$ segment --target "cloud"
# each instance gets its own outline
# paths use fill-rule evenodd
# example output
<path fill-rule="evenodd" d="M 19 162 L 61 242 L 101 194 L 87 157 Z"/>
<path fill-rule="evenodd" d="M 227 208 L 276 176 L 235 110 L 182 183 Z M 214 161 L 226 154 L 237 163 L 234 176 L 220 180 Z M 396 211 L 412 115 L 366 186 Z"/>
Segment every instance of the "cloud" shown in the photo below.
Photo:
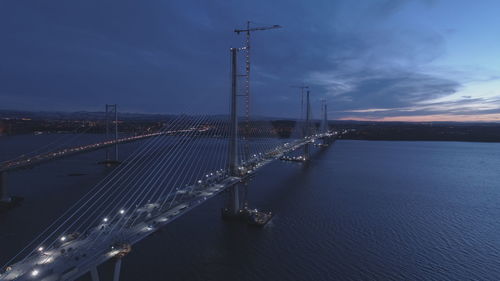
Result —
<path fill-rule="evenodd" d="M 337 108 L 348 109 L 383 108 L 394 108 L 410 106 L 424 101 L 431 100 L 447 96 L 456 92 L 461 86 L 458 82 L 448 79 L 415 72 L 398 69 L 377 70 L 365 69 L 357 72 L 344 73 L 339 75 L 335 73 L 330 75 L 323 73 L 313 73 L 310 78 L 311 82 L 321 86 L 326 89 L 328 94 L 332 99 L 333 106 Z"/>
<path fill-rule="evenodd" d="M 455 121 L 461 121 L 468 115 L 471 121 L 477 120 L 483 121 L 490 117 L 497 118 L 500 114 L 500 99 L 496 98 L 465 98 L 460 100 L 441 102 L 429 102 L 411 106 L 395 108 L 378 108 L 358 110 L 347 110 L 335 113 L 340 114 L 342 119 L 384 120 L 394 120 L 398 118 L 402 120 L 423 120 L 432 121 L 434 117 L 441 116 L 439 117 L 447 116 L 446 120 L 452 121 L 456 118 L 459 118 Z"/>

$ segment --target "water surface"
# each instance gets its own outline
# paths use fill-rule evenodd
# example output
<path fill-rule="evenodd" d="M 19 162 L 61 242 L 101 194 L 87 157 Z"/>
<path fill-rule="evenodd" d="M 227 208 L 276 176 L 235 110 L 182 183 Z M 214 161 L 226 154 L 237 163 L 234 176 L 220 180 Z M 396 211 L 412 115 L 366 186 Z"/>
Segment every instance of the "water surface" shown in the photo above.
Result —
<path fill-rule="evenodd" d="M 264 229 L 257 229 L 241 224 L 224 222 L 220 218 L 220 209 L 224 203 L 224 195 L 213 199 L 168 226 L 162 231 L 139 243 L 123 261 L 122 280 L 403 280 L 500 280 L 500 144 L 449 142 L 394 142 L 346 141 L 342 140 L 327 149 L 316 150 L 309 164 L 276 162 L 264 168 L 250 184 L 247 195 L 251 206 L 273 211 L 275 217 Z M 30 240 L 35 232 L 45 226 L 108 172 L 107 168 L 94 164 L 104 156 L 102 150 L 44 164 L 33 169 L 12 173 L 9 178 L 12 193 L 26 197 L 24 205 L 0 217 L 0 263 L 5 261 Z M 122 146 L 124 156 L 136 147 L 138 143 Z M 104 265 L 101 279 L 108 277 L 110 265 Z M 82 177 L 69 176 L 70 173 L 83 173 Z"/>

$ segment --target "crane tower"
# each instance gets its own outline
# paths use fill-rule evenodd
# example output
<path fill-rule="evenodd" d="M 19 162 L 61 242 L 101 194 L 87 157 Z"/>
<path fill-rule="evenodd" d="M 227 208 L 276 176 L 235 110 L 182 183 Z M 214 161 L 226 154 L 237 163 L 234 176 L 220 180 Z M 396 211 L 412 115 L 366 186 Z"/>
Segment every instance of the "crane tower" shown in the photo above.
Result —
<path fill-rule="evenodd" d="M 250 63 L 250 45 L 251 47 L 250 41 L 251 33 L 255 31 L 262 31 L 280 28 L 282 27 L 279 25 L 274 25 L 255 27 L 251 27 L 251 22 L 247 21 L 245 29 L 235 29 L 234 32 L 239 35 L 241 33 L 245 33 L 246 35 L 244 51 L 245 49 L 245 76 L 245 90 L 244 94 L 245 98 L 245 116 L 246 120 L 245 127 L 245 138 L 247 138 L 249 133 L 250 113 L 250 68 L 251 70 Z M 248 157 L 248 144 L 245 144 L 245 153 Z"/>

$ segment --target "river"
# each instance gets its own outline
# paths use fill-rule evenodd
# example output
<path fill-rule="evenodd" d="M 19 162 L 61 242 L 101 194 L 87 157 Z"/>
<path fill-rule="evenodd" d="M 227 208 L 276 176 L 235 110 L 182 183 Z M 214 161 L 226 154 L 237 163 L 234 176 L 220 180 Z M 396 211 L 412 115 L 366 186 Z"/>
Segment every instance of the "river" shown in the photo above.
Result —
<path fill-rule="evenodd" d="M 201 280 L 485 280 L 500 280 L 500 143 L 361 141 L 340 140 L 325 149 L 315 149 L 310 162 L 306 164 L 277 161 L 261 170 L 247 188 L 249 206 L 272 211 L 275 217 L 262 229 L 220 219 L 220 209 L 224 203 L 224 194 L 213 199 L 165 227 L 162 231 L 135 245 L 133 251 L 123 260 L 121 280 Z M 46 226 L 111 170 L 96 163 L 104 157 L 104 151 L 95 151 L 40 165 L 34 168 L 11 173 L 8 178 L 11 194 L 26 197 L 23 205 L 0 216 L 0 264 L 4 263 Z M 43 136 L 0 137 L 3 159 L 28 151 L 28 144 Z M 125 157 L 141 144 L 135 143 L 120 146 L 120 154 Z M 110 265 L 104 265 L 101 280 L 110 280 Z"/>

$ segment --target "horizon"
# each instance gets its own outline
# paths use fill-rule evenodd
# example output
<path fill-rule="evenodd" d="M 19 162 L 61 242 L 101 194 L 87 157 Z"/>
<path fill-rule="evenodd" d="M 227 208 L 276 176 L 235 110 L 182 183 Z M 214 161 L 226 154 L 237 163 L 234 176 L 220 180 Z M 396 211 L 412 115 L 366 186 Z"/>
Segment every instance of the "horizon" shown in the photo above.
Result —
<path fill-rule="evenodd" d="M 457 120 L 428 121 L 424 119 L 422 120 L 417 119 L 405 121 L 398 120 L 394 120 L 390 118 L 376 119 L 347 119 L 343 118 L 337 119 L 328 118 L 328 122 L 348 122 L 371 123 L 401 123 L 414 124 L 437 123 L 443 123 L 447 124 L 451 123 L 464 124 L 468 124 L 472 125 L 477 124 L 500 124 L 500 121 L 480 120 L 482 119 L 461 121 Z M 69 115 L 81 113 L 105 114 L 105 111 L 90 111 L 86 110 L 72 111 L 55 110 L 51 111 L 43 110 L 33 110 L 11 109 L 0 109 L 0 115 L 4 112 L 9 112 L 33 114 L 52 114 L 56 113 Z M 201 114 L 189 113 L 190 114 L 182 113 L 167 113 L 169 112 L 161 113 L 137 112 L 130 111 L 124 112 L 119 112 L 118 116 L 120 120 L 120 114 L 129 115 L 136 115 L 153 116 L 157 115 L 164 116 L 175 116 L 179 115 L 196 116 Z M 262 115 L 254 116 L 250 118 L 254 120 L 265 119 L 269 119 L 281 121 L 299 121 L 299 118 L 291 117 L 283 117 Z M 229 113 L 214 113 L 207 116 L 229 116 Z M 314 117 L 310 120 L 322 120 L 318 117 Z M 244 116 L 240 116 L 239 119 L 245 118 Z"/>

